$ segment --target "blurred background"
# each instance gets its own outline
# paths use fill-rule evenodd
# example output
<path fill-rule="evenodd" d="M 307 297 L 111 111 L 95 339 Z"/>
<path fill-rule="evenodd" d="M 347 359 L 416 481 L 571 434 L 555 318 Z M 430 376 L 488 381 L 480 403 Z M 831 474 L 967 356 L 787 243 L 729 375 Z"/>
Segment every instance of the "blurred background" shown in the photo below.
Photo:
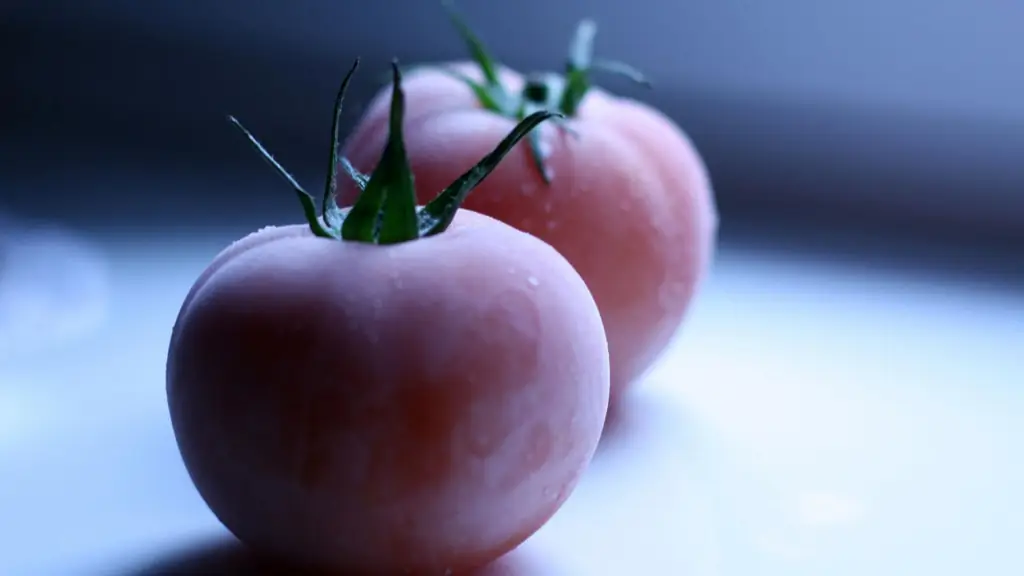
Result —
<path fill-rule="evenodd" d="M 774 0 L 584 0 L 493 2 L 462 0 L 458 6 L 497 57 L 514 69 L 561 69 L 571 34 L 582 16 L 598 21 L 596 52 L 642 69 L 656 85 L 650 92 L 613 77 L 597 81 L 610 90 L 645 100 L 672 116 L 693 139 L 709 166 L 722 219 L 720 258 L 678 343 L 637 398 L 638 411 L 678 405 L 680 412 L 646 419 L 637 437 L 687 437 L 642 460 L 659 471 L 660 502 L 634 502 L 621 520 L 653 569 L 703 574 L 1022 573 L 1011 551 L 1014 534 L 1024 533 L 1024 456 L 1024 150 L 1024 3 L 1007 0 Z M 295 198 L 224 121 L 234 113 L 304 182 L 320 181 L 326 124 L 339 78 L 356 55 L 364 59 L 343 115 L 347 131 L 380 86 L 387 63 L 461 59 L 466 54 L 438 2 L 431 0 L 328 1 L 4 0 L 0 5 L 0 493 L 0 575 L 103 573 L 219 533 L 180 466 L 165 415 L 162 372 L 170 326 L 190 282 L 225 243 L 261 225 L 297 221 Z M 567 574 L 603 574 L 575 551 L 572 525 L 589 514 L 578 504 L 541 539 L 569 556 Z M 684 526 L 642 515 L 667 501 L 692 520 Z M 635 525 L 680 532 L 683 544 L 668 546 Z M 591 534 L 591 542 L 626 539 L 624 533 Z M 822 534 L 815 526 L 839 524 L 845 532 Z M 593 481 L 583 494 L 603 494 L 603 481 Z M 605 465 L 610 479 L 621 470 L 635 464 Z"/>

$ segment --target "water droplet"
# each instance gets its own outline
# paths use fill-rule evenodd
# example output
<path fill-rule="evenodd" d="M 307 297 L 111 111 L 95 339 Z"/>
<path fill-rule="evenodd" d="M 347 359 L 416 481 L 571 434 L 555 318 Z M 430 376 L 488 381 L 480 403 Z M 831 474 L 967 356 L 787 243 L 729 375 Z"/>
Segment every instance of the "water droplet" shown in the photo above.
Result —
<path fill-rule="evenodd" d="M 525 196 L 530 197 L 534 195 L 537 189 L 535 185 L 531 183 L 524 183 L 521 189 L 521 193 Z"/>
<path fill-rule="evenodd" d="M 553 220 L 548 220 L 546 223 L 546 228 L 549 230 L 555 230 L 558 226 L 558 222 Z"/>
<path fill-rule="evenodd" d="M 667 312 L 676 308 L 686 299 L 687 287 L 685 284 L 677 282 L 671 282 L 660 285 L 658 292 L 658 302 L 660 307 Z"/>
<path fill-rule="evenodd" d="M 494 437 L 485 433 L 474 437 L 471 444 L 471 450 L 473 454 L 479 457 L 487 457 L 493 454 L 497 447 Z"/>
<path fill-rule="evenodd" d="M 553 207 L 551 202 L 549 201 L 548 201 L 543 204 L 543 212 L 548 213 L 552 212 Z"/>
<path fill-rule="evenodd" d="M 535 287 L 540 285 L 540 283 L 539 279 L 534 276 L 530 275 L 527 280 L 530 285 Z"/>
<path fill-rule="evenodd" d="M 563 487 L 559 489 L 556 500 L 566 500 L 568 496 L 568 488 L 563 486 Z"/>

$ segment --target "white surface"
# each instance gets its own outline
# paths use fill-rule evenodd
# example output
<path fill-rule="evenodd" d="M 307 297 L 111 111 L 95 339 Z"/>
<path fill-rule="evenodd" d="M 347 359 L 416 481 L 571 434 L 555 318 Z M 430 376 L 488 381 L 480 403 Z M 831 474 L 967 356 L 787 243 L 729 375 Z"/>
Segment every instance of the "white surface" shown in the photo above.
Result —
<path fill-rule="evenodd" d="M 618 416 L 583 484 L 553 521 L 501 565 L 505 574 L 553 575 L 654 574 L 716 575 L 1023 574 L 1024 562 L 1016 550 L 1024 530 L 1024 450 L 1024 298 L 933 279 L 872 275 L 855 269 L 725 251 L 676 347 Z M 198 241 L 190 245 L 107 245 L 111 275 L 110 320 L 79 340 L 5 360 L 0 373 L 0 575 L 129 574 L 155 560 L 170 561 L 185 548 L 219 542 L 224 533 L 193 490 L 176 451 L 165 407 L 163 371 L 169 329 L 185 291 L 221 244 Z"/>
<path fill-rule="evenodd" d="M 32 351 L 63 340 L 73 339 L 94 329 L 104 321 L 107 310 L 109 290 L 106 264 L 93 243 L 59 226 L 29 224 L 0 211 L 0 363 L 7 357 Z"/>

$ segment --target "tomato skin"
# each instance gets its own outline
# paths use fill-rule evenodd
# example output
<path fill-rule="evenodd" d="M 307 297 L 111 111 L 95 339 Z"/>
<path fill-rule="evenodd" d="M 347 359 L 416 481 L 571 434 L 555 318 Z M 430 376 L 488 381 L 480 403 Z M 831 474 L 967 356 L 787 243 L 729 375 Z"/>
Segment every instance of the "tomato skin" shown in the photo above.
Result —
<path fill-rule="evenodd" d="M 465 202 L 467 208 L 492 216 L 549 243 L 569 260 L 588 285 L 600 309 L 610 345 L 612 401 L 651 367 L 678 330 L 712 258 L 717 228 L 717 215 L 707 171 L 695 147 L 671 120 L 648 106 L 594 89 L 586 95 L 578 115 L 568 123 L 576 137 L 549 124 L 540 128 L 550 153 L 551 184 L 545 185 L 524 144 L 520 144 Z M 408 76 L 404 85 L 407 101 L 405 142 L 422 202 L 464 171 L 514 124 L 512 120 L 481 109 L 465 84 L 438 70 L 424 70 Z M 345 144 L 344 153 L 359 170 L 373 169 L 387 136 L 387 104 L 390 100 L 390 88 L 378 94 Z M 506 86 L 517 91 L 523 78 L 507 69 L 502 72 Z M 454 66 L 469 75 L 479 78 L 472 66 L 461 62 Z M 340 201 L 351 204 L 355 190 L 343 188 Z"/>
<path fill-rule="evenodd" d="M 596 450 L 608 405 L 609 379 L 607 344 L 597 309 L 583 281 L 557 252 L 538 240 L 487 217 L 461 210 L 451 228 L 438 236 L 386 247 L 314 238 L 303 225 L 261 231 L 227 249 L 199 279 L 183 305 L 171 339 L 167 369 L 167 391 L 172 423 L 182 457 L 197 489 L 221 522 L 243 541 L 257 549 L 294 562 L 363 573 L 438 573 L 480 566 L 511 550 L 543 525 L 568 497 Z"/>

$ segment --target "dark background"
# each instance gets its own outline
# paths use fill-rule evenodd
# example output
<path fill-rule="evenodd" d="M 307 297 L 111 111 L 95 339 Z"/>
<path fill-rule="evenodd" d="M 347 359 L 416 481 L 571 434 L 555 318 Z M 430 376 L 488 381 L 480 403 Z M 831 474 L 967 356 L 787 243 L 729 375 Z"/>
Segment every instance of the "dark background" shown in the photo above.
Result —
<path fill-rule="evenodd" d="M 597 53 L 634 63 L 655 81 L 650 93 L 613 77 L 599 80 L 608 88 L 647 100 L 671 114 L 696 141 L 710 168 L 723 218 L 722 240 L 890 257 L 904 253 L 910 260 L 1016 274 L 1024 238 L 1024 46 L 1020 45 L 1024 3 L 954 0 L 939 5 L 923 0 L 828 2 L 789 0 L 775 2 L 634 0 L 485 2 L 462 0 L 462 11 L 495 53 L 509 65 L 523 69 L 560 68 L 576 21 L 587 15 L 598 20 Z M 0 166 L 5 184 L 0 205 L 20 216 L 54 218 L 109 230 L 219 226 L 233 219 L 287 221 L 299 217 L 294 199 L 223 120 L 230 111 L 244 120 L 289 168 L 307 182 L 319 180 L 331 103 L 339 77 L 357 54 L 365 63 L 348 99 L 346 129 L 380 85 L 391 56 L 407 62 L 460 58 L 465 52 L 436 1 L 344 0 L 174 2 L 169 0 L 7 1 L 0 12 L 0 66 L 5 104 L 0 109 Z"/>

